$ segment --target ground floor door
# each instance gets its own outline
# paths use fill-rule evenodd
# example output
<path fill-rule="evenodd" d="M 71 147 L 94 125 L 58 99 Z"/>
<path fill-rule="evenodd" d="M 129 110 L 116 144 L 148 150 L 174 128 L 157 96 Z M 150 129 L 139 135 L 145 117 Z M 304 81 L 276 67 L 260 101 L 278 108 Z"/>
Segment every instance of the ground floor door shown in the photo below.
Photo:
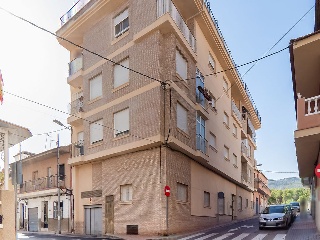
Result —
<path fill-rule="evenodd" d="M 102 235 L 102 207 L 99 205 L 95 206 L 85 206 L 85 233 L 88 235 Z"/>
<path fill-rule="evenodd" d="M 256 214 L 259 214 L 259 202 L 257 197 L 256 200 Z"/>
<path fill-rule="evenodd" d="M 232 216 L 232 220 L 236 219 L 235 218 L 235 196 L 233 193 L 231 197 L 232 199 L 231 205 L 230 208 L 231 206 Z"/>
<path fill-rule="evenodd" d="M 23 229 L 25 227 L 24 224 L 24 217 L 25 213 L 24 215 L 25 209 L 25 207 L 23 203 L 21 203 L 20 206 L 20 222 L 19 220 L 20 224 L 20 229 Z"/>
<path fill-rule="evenodd" d="M 28 211 L 28 231 L 33 232 L 38 232 L 38 209 L 37 207 L 35 208 L 29 208 Z"/>
<path fill-rule="evenodd" d="M 108 196 L 106 196 L 105 215 L 105 230 L 106 234 L 114 234 L 114 196 L 112 195 Z"/>
<path fill-rule="evenodd" d="M 43 204 L 43 212 L 42 210 L 43 218 L 43 228 L 48 228 L 48 201 L 44 201 Z"/>

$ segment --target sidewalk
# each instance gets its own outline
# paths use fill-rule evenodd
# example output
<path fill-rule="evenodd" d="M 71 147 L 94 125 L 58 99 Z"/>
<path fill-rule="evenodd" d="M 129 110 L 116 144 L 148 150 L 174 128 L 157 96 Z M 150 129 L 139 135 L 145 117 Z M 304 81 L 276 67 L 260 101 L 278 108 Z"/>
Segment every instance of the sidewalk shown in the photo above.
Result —
<path fill-rule="evenodd" d="M 289 229 L 287 234 L 286 236 L 286 240 L 313 240 L 320 239 L 320 235 L 317 230 L 315 222 L 310 214 L 311 213 L 300 213 L 300 216 L 298 216 L 292 225 Z"/>

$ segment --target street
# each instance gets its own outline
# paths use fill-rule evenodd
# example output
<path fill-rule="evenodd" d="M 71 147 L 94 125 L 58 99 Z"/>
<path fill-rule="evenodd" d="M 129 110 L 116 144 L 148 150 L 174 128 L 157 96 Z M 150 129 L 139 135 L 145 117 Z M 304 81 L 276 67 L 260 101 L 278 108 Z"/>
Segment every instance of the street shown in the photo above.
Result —
<path fill-rule="evenodd" d="M 108 237 L 100 238 L 87 236 L 71 235 L 62 235 L 60 236 L 52 234 L 46 234 L 40 233 L 42 234 L 36 233 L 18 233 L 17 235 L 17 239 L 22 240 L 22 239 L 39 240 L 37 239 L 46 240 L 51 240 L 68 239 L 79 240 L 86 239 L 84 240 L 99 239 L 105 239 L 103 240 L 111 239 L 115 239 L 113 238 L 106 238 Z"/>
<path fill-rule="evenodd" d="M 258 223 L 258 218 L 236 223 L 229 226 L 213 229 L 215 230 L 210 230 L 197 233 L 192 235 L 179 238 L 181 240 L 202 240 L 207 239 L 207 240 L 211 239 L 218 240 L 273 240 L 278 240 L 285 239 L 288 230 L 284 229 L 271 229 L 259 230 Z"/>

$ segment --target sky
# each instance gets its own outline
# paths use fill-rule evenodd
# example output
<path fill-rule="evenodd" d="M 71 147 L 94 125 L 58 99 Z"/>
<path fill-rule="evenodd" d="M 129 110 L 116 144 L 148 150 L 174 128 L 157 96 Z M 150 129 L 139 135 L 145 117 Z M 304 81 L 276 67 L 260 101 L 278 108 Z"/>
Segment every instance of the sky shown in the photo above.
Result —
<path fill-rule="evenodd" d="M 22 150 L 37 153 L 56 147 L 57 136 L 59 132 L 60 145 L 66 145 L 70 143 L 70 130 L 57 131 L 63 128 L 52 122 L 56 119 L 67 125 L 67 115 L 70 98 L 69 87 L 67 83 L 69 56 L 68 51 L 61 47 L 55 37 L 28 24 L 8 14 L 0 9 L 0 67 L 4 81 L 4 90 L 8 92 L 4 96 L 4 102 L 0 107 L 0 119 L 25 127 L 31 130 L 33 137 L 22 142 Z M 294 132 L 296 124 L 289 53 L 288 49 L 276 55 L 261 61 L 250 70 L 243 78 L 248 85 L 253 98 L 262 118 L 262 128 L 257 131 L 257 144 L 258 148 L 255 152 L 255 157 L 262 166 L 259 167 L 269 179 L 277 179 L 298 176 L 298 174 L 283 174 L 278 172 L 298 172 L 294 141 Z M 271 0 L 267 1 L 245 0 L 211 0 L 211 8 L 217 20 L 234 59 L 239 65 L 261 57 L 272 46 L 314 5 L 314 0 Z M 53 32 L 57 31 L 60 26 L 60 17 L 68 11 L 75 2 L 71 0 L 0 0 L 0 6 Z M 314 8 L 308 15 L 293 28 L 271 52 L 276 51 L 288 46 L 290 40 L 312 32 L 314 25 Z M 61 110 L 59 112 L 19 98 L 9 94 L 14 94 L 44 105 Z M 10 149 L 10 161 L 14 161 L 12 156 L 18 153 L 19 147 L 15 146 Z M 250 66 L 239 68 L 241 74 L 245 73 Z M 277 173 L 271 173 L 266 171 L 273 171 Z"/>

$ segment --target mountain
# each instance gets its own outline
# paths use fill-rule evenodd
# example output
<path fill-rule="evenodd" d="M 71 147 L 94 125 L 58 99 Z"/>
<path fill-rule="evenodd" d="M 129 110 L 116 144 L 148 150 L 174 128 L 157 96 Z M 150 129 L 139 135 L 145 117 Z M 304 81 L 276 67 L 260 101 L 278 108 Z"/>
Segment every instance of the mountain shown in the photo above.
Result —
<path fill-rule="evenodd" d="M 295 188 L 303 188 L 301 181 L 301 179 L 297 177 L 289 177 L 291 178 L 286 178 L 277 180 L 269 179 L 268 181 L 268 185 L 269 189 L 282 189 L 280 190 Z"/>

